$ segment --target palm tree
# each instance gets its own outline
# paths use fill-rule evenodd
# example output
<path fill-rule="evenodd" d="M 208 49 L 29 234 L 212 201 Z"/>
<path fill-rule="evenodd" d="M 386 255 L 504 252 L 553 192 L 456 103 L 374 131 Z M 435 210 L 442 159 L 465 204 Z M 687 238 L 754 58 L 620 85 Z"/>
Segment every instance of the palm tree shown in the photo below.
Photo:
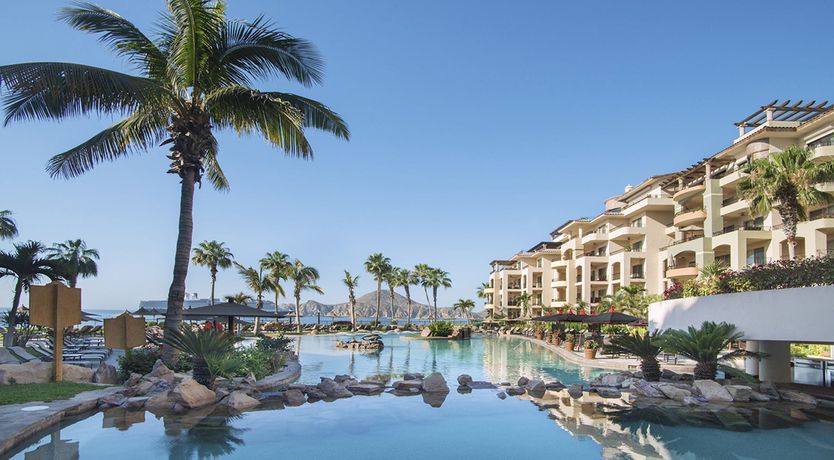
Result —
<path fill-rule="evenodd" d="M 345 275 L 342 281 L 347 288 L 349 292 L 349 301 L 350 313 L 352 328 L 355 332 L 356 328 L 356 322 L 355 307 L 356 303 L 355 292 L 358 286 L 359 275 L 353 276 L 345 269 Z"/>
<path fill-rule="evenodd" d="M 418 282 L 415 273 L 407 269 L 403 268 L 398 271 L 397 280 L 397 284 L 403 287 L 406 295 L 407 305 L 407 313 L 408 319 L 407 324 L 411 325 L 412 315 L 412 300 L 410 292 L 410 286 L 418 284 Z"/>
<path fill-rule="evenodd" d="M 78 278 L 83 278 L 97 276 L 97 265 L 96 260 L 99 260 L 99 253 L 96 249 L 88 248 L 86 244 L 83 240 L 78 239 L 74 240 L 68 240 L 63 243 L 56 243 L 50 248 L 46 250 L 48 256 L 59 263 L 59 270 L 63 278 L 67 280 L 69 287 L 76 287 Z"/>
<path fill-rule="evenodd" d="M 234 303 L 242 305 L 247 305 L 249 301 L 253 300 L 252 296 L 243 292 L 241 292 L 232 295 L 228 295 L 224 298 L 226 302 Z"/>
<path fill-rule="evenodd" d="M 603 300 L 610 297 L 610 303 L 606 303 L 600 302 L 600 307 L 604 309 L 612 306 L 627 314 L 641 318 L 648 318 L 648 306 L 652 303 L 663 299 L 658 295 L 649 295 L 646 290 L 641 286 L 636 284 L 632 284 L 621 287 L 613 296 L 603 296 Z"/>
<path fill-rule="evenodd" d="M 18 235 L 18 230 L 15 221 L 12 216 L 12 212 L 8 210 L 0 210 L 0 240 L 5 239 L 12 239 Z"/>
<path fill-rule="evenodd" d="M 245 283 L 251 290 L 255 292 L 256 306 L 258 310 L 263 310 L 263 292 L 270 289 L 270 281 L 268 277 L 264 275 L 263 268 L 257 269 L 250 267 L 246 267 L 236 262 L 233 264 L 235 264 L 241 277 L 243 278 Z M 255 318 L 255 334 L 260 333 L 260 318 Z"/>
<path fill-rule="evenodd" d="M 384 277 L 389 289 L 390 300 L 391 306 L 391 317 L 392 321 L 396 320 L 395 299 L 395 288 L 399 286 L 399 268 L 391 265 L 389 265 L 384 275 Z"/>
<path fill-rule="evenodd" d="M 524 292 L 517 297 L 516 296 L 516 301 L 521 308 L 521 312 L 520 317 L 526 319 L 529 313 L 529 307 L 532 296 L 528 292 Z"/>
<path fill-rule="evenodd" d="M 427 282 L 433 269 L 427 264 L 416 264 L 414 268 L 414 273 L 417 284 L 421 285 L 424 289 L 426 300 L 428 305 L 431 306 L 431 302 L 429 297 L 428 288 L 429 286 Z"/>
<path fill-rule="evenodd" d="M 469 323 L 470 319 L 470 312 L 474 309 L 475 305 L 474 300 L 460 298 L 453 306 L 453 310 L 461 312 L 461 316 L 465 318 Z"/>
<path fill-rule="evenodd" d="M 278 30 L 262 15 L 249 22 L 225 18 L 225 3 L 200 0 L 166 0 L 167 11 L 160 15 L 159 30 L 147 35 L 117 13 L 85 2 L 61 10 L 59 18 L 75 29 L 99 35 L 101 41 L 139 70 L 136 76 L 92 66 L 59 62 L 36 62 L 0 66 L 0 83 L 8 90 L 3 99 L 7 122 L 27 120 L 59 120 L 79 114 L 124 117 L 83 143 L 50 159 L 47 170 L 51 177 L 73 178 L 89 171 L 102 162 L 119 160 L 164 144 L 169 146 L 168 159 L 172 160 L 167 173 L 175 174 L 180 182 L 180 212 L 172 282 L 169 290 L 165 334 L 170 335 L 179 329 L 192 244 L 194 191 L 204 176 L 217 190 L 229 190 L 229 184 L 220 166 L 215 131 L 228 128 L 240 133 L 257 134 L 290 157 L 311 159 L 314 152 L 306 136 L 306 128 L 322 129 L 344 139 L 350 138 L 346 124 L 336 113 L 317 101 L 289 93 L 254 89 L 255 82 L 279 75 L 307 87 L 322 83 L 322 59 L 311 43 Z M 166 346 L 165 361 L 173 362 L 177 351 Z"/>
<path fill-rule="evenodd" d="M 695 379 L 714 379 L 721 362 L 731 360 L 737 357 L 747 355 L 745 351 L 739 349 L 720 355 L 732 343 L 740 339 L 743 335 L 734 325 L 723 322 L 717 324 L 713 322 L 705 322 L 697 329 L 691 325 L 687 330 L 667 330 L 657 338 L 658 345 L 665 351 L 686 357 L 696 362 L 694 373 Z M 728 370 L 727 366 L 721 366 L 722 370 Z"/>
<path fill-rule="evenodd" d="M 782 151 L 749 163 L 746 169 L 748 175 L 739 182 L 738 190 L 740 195 L 750 202 L 750 209 L 755 215 L 763 216 L 775 209 L 781 217 L 788 245 L 789 258 L 793 261 L 796 257 L 796 234 L 798 222 L 807 220 L 806 208 L 834 201 L 829 194 L 818 189 L 817 184 L 834 181 L 834 162 L 817 163 L 811 160 L 811 151 L 793 145 Z"/>
<path fill-rule="evenodd" d="M 53 280 L 60 279 L 59 263 L 49 258 L 42 256 L 46 249 L 41 242 L 29 241 L 22 243 L 14 244 L 14 251 L 0 251 L 0 279 L 7 276 L 15 278 L 14 293 L 8 323 L 8 329 L 4 337 L 4 347 L 14 346 L 15 341 L 15 320 L 23 291 L 28 291 L 31 285 L 37 282 L 44 276 Z"/>
<path fill-rule="evenodd" d="M 232 265 L 234 256 L 226 246 L 224 242 L 213 241 L 202 241 L 193 251 L 192 262 L 197 265 L 209 267 L 211 276 L 211 287 L 210 304 L 214 306 L 215 295 L 215 291 L 218 269 L 229 269 Z"/>
<path fill-rule="evenodd" d="M 170 337 L 164 339 L 164 343 L 190 356 L 192 361 L 194 381 L 213 389 L 215 380 L 218 375 L 226 374 L 240 367 L 241 363 L 230 356 L 234 349 L 234 344 L 238 341 L 238 337 L 231 333 L 227 334 L 212 329 L 195 331 L 188 327 L 183 327 Z"/>
<path fill-rule="evenodd" d="M 275 296 L 275 312 L 278 313 L 279 309 L 279 297 L 285 295 L 281 282 L 287 279 L 287 273 L 291 264 L 289 260 L 289 256 L 279 251 L 273 251 L 260 260 L 260 264 L 261 268 L 269 272 L 269 290 L 273 292 Z"/>
<path fill-rule="evenodd" d="M 433 321 L 437 321 L 438 317 L 437 294 L 439 287 L 450 288 L 452 284 L 447 272 L 439 268 L 431 268 L 428 274 L 428 277 L 425 282 L 428 286 L 432 288 L 433 306 Z"/>
<path fill-rule="evenodd" d="M 301 320 L 300 322 L 301 294 L 306 290 L 310 290 L 323 295 L 324 291 L 316 284 L 320 277 L 317 270 L 313 267 L 304 265 L 300 260 L 296 259 L 288 271 L 288 279 L 294 284 L 295 314 L 298 334 L 302 332 Z"/>
<path fill-rule="evenodd" d="M 634 355 L 641 359 L 640 367 L 643 374 L 643 379 L 647 381 L 659 381 L 661 374 L 660 366 L 657 357 L 661 350 L 657 343 L 657 338 L 659 335 L 659 330 L 652 333 L 645 332 L 641 335 L 638 331 L 631 335 L 624 335 L 616 336 L 611 339 L 611 344 L 606 347 L 607 352 L 622 353 Z"/>
<path fill-rule="evenodd" d="M 484 282 L 476 288 L 476 295 L 478 298 L 485 299 L 487 298 L 486 289 L 490 288 L 489 287 L 489 283 Z"/>
<path fill-rule="evenodd" d="M 374 253 L 369 256 L 364 265 L 366 271 L 372 275 L 377 284 L 376 297 L 376 323 L 379 324 L 381 304 L 381 285 L 390 266 L 390 259 L 379 253 Z"/>

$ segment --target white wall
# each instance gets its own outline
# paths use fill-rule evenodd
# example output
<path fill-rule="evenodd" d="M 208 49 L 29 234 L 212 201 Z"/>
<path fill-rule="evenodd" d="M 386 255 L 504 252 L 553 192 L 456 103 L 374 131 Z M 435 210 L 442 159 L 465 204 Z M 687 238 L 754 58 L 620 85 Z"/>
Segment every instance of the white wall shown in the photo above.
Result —
<path fill-rule="evenodd" d="M 705 321 L 734 323 L 747 340 L 789 341 L 803 343 L 834 343 L 834 285 L 821 287 L 799 288 L 729 294 L 669 300 L 654 303 L 649 306 L 649 328 L 653 331 L 657 329 L 684 329 L 690 326 L 697 327 Z"/>

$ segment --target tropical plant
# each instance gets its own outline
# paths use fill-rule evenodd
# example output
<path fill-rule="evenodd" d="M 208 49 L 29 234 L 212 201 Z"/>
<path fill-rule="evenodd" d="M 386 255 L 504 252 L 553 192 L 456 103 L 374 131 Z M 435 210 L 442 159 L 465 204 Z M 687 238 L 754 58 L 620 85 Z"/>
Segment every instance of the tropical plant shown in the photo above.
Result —
<path fill-rule="evenodd" d="M 356 317 L 355 310 L 356 302 L 355 291 L 358 287 L 359 275 L 353 276 L 349 271 L 345 270 L 345 275 L 342 281 L 348 289 L 349 295 L 349 304 L 352 330 L 356 331 Z"/>
<path fill-rule="evenodd" d="M 247 305 L 249 301 L 254 300 L 252 296 L 243 292 L 238 292 L 240 293 L 225 296 L 226 302 L 235 303 L 241 305 Z"/>
<path fill-rule="evenodd" d="M 657 357 L 662 349 L 657 345 L 656 340 L 659 335 L 659 330 L 652 333 L 646 332 L 642 334 L 636 331 L 632 334 L 628 335 L 621 335 L 611 338 L 611 344 L 606 347 L 606 352 L 631 354 L 641 359 L 640 365 L 644 380 L 651 381 L 659 381 L 661 374 L 660 366 Z"/>
<path fill-rule="evenodd" d="M 170 166 L 167 172 L 178 176 L 181 186 L 179 225 L 172 282 L 169 290 L 165 334 L 174 334 L 180 325 L 192 242 L 194 190 L 205 176 L 216 189 L 228 190 L 229 184 L 219 164 L 215 131 L 225 129 L 258 134 L 291 157 L 310 159 L 314 153 L 304 131 L 308 128 L 322 129 L 347 140 L 349 133 L 344 121 L 326 106 L 314 100 L 284 92 L 260 91 L 253 87 L 254 83 L 277 75 L 309 87 L 322 81 L 322 59 L 311 43 L 278 30 L 262 15 L 251 21 L 227 19 L 225 3 L 202 0 L 167 0 L 168 11 L 160 15 L 159 30 L 152 35 L 143 33 L 134 24 L 114 12 L 86 2 L 62 9 L 58 17 L 75 29 L 99 35 L 102 42 L 137 68 L 138 76 L 86 65 L 57 62 L 35 62 L 0 66 L 0 82 L 8 91 L 3 99 L 7 122 L 27 120 L 58 120 L 77 115 L 119 116 L 120 120 L 83 143 L 50 159 L 47 170 L 52 177 L 72 178 L 81 175 L 102 162 L 118 160 L 163 144 L 169 145 Z M 173 362 L 176 352 L 166 347 L 166 361 Z"/>
<path fill-rule="evenodd" d="M 193 379 L 209 388 L 213 388 L 216 376 L 228 376 L 234 373 L 242 364 L 232 357 L 234 346 L 238 339 L 234 334 L 217 331 L 213 329 L 200 329 L 195 331 L 189 327 L 183 326 L 180 330 L 168 337 L 164 338 L 164 344 L 175 348 L 179 351 L 191 356 L 193 368 Z"/>
<path fill-rule="evenodd" d="M 428 291 L 428 286 L 427 281 L 433 268 L 426 264 L 416 264 L 414 268 L 413 272 L 415 276 L 416 283 L 423 287 L 426 299 L 427 305 L 431 306 L 431 302 Z"/>
<path fill-rule="evenodd" d="M 648 306 L 652 303 L 663 299 L 657 295 L 650 295 L 641 285 L 633 284 L 621 287 L 610 299 L 611 305 L 605 304 L 606 309 L 614 308 L 624 313 L 640 318 L 646 319 L 648 316 Z"/>
<path fill-rule="evenodd" d="M 432 288 L 433 308 L 433 321 L 438 321 L 438 314 L 437 295 L 439 287 L 449 288 L 452 286 L 452 282 L 447 272 L 438 268 L 431 268 L 426 275 L 427 276 L 422 283 Z"/>
<path fill-rule="evenodd" d="M 792 145 L 786 149 L 763 158 L 751 161 L 746 168 L 747 175 L 739 183 L 738 190 L 740 195 L 750 202 L 750 210 L 756 215 L 763 216 L 775 209 L 781 217 L 788 246 L 789 259 L 796 259 L 796 234 L 798 222 L 807 220 L 806 210 L 811 207 L 834 201 L 832 196 L 816 187 L 821 184 L 834 181 L 834 162 L 826 162 L 818 163 L 811 160 L 812 151 Z"/>
<path fill-rule="evenodd" d="M 388 271 L 390 266 L 390 259 L 379 253 L 374 253 L 369 256 L 365 262 L 364 267 L 367 272 L 372 275 L 377 284 L 376 295 L 376 317 L 375 321 L 378 325 L 379 323 L 381 304 L 381 289 L 382 283 L 385 279 L 385 275 Z"/>
<path fill-rule="evenodd" d="M 454 329 L 454 325 L 452 322 L 444 321 L 435 321 L 428 326 L 432 336 L 437 337 L 447 337 L 451 336 Z"/>
<path fill-rule="evenodd" d="M 14 244 L 14 251 L 0 251 L 0 278 L 11 276 L 14 280 L 14 293 L 9 315 L 7 332 L 4 336 L 4 346 L 9 347 L 15 343 L 15 331 L 17 314 L 23 292 L 28 292 L 30 286 L 45 277 L 55 280 L 61 279 L 59 263 L 54 260 L 43 256 L 46 249 L 41 242 L 31 241 Z"/>
<path fill-rule="evenodd" d="M 532 297 L 528 292 L 524 292 L 515 298 L 516 301 L 520 308 L 521 308 L 520 317 L 525 319 L 529 317 L 529 308 Z"/>
<path fill-rule="evenodd" d="M 68 240 L 63 243 L 54 243 L 52 247 L 46 250 L 46 254 L 57 263 L 57 266 L 62 278 L 68 282 L 69 287 L 76 287 L 78 278 L 83 278 L 97 276 L 98 272 L 96 260 L 100 259 L 99 253 L 96 249 L 88 248 L 86 244 L 83 240 L 77 239 L 75 240 Z"/>
<path fill-rule="evenodd" d="M 296 324 L 298 333 L 302 333 L 302 328 L 300 316 L 301 302 L 301 296 L 304 291 L 309 290 L 320 294 L 324 293 L 323 289 L 316 284 L 320 277 L 318 271 L 313 267 L 304 265 L 300 260 L 296 259 L 288 271 L 288 279 L 292 282 L 294 287 L 295 311 Z"/>
<path fill-rule="evenodd" d="M 395 298 L 395 288 L 400 286 L 399 283 L 400 278 L 399 273 L 399 268 L 392 265 L 389 265 L 384 275 L 385 282 L 388 285 L 389 291 L 391 311 L 391 316 L 392 322 L 396 321 Z"/>
<path fill-rule="evenodd" d="M 706 321 L 698 328 L 691 326 L 686 330 L 667 330 L 657 337 L 656 342 L 664 351 L 683 356 L 696 362 L 694 373 L 695 379 L 714 379 L 718 369 L 730 372 L 735 372 L 727 366 L 719 364 L 747 354 L 744 350 L 739 349 L 722 354 L 732 343 L 740 339 L 743 335 L 734 325 L 723 322 L 719 323 Z"/>
<path fill-rule="evenodd" d="M 271 288 L 268 276 L 265 276 L 263 268 L 256 269 L 252 267 L 246 267 L 236 262 L 235 265 L 236 266 L 240 275 L 249 289 L 250 289 L 255 293 L 256 307 L 259 311 L 263 309 L 263 293 Z M 255 334 L 260 334 L 260 318 L 255 317 Z"/>
<path fill-rule="evenodd" d="M 407 306 L 407 324 L 411 325 L 412 317 L 412 301 L 410 287 L 419 283 L 418 282 L 415 273 L 405 268 L 401 268 L 398 272 L 397 277 L 397 284 L 403 287 L 406 296 Z"/>
<path fill-rule="evenodd" d="M 489 287 L 489 283 L 484 282 L 476 288 L 476 295 L 478 298 L 485 299 L 487 298 L 486 289 L 490 288 Z"/>
<path fill-rule="evenodd" d="M 287 279 L 287 274 L 291 263 L 288 255 L 278 251 L 273 251 L 260 260 L 260 264 L 261 268 L 269 272 L 268 279 L 268 289 L 274 293 L 275 313 L 279 313 L 279 297 L 285 295 L 281 282 Z"/>
<path fill-rule="evenodd" d="M 25 310 L 18 310 L 13 321 L 16 326 L 16 332 L 13 345 L 18 346 L 25 346 L 28 342 L 40 328 L 31 324 L 29 321 L 29 313 Z M 8 327 L 11 320 L 11 311 L 5 311 L 0 314 L 0 322 L 3 326 Z"/>
<path fill-rule="evenodd" d="M 216 284 L 218 269 L 227 269 L 232 266 L 234 256 L 226 246 L 224 242 L 219 242 L 215 240 L 201 242 L 193 251 L 192 260 L 195 265 L 209 267 L 211 278 L 211 285 L 210 304 L 214 306 Z"/>
<path fill-rule="evenodd" d="M 453 311 L 457 311 L 462 315 L 460 316 L 464 318 L 469 322 L 471 319 L 471 311 L 475 308 L 475 304 L 474 300 L 460 298 L 457 302 L 453 304 Z"/>
<path fill-rule="evenodd" d="M 18 230 L 15 221 L 12 216 L 12 212 L 8 210 L 0 210 L 0 240 L 5 239 L 12 239 L 18 235 Z"/>

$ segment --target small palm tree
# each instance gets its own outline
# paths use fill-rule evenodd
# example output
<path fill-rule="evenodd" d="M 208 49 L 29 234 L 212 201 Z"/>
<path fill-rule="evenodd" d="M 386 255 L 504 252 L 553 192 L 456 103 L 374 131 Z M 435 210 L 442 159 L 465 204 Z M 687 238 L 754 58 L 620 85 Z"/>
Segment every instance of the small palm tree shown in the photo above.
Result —
<path fill-rule="evenodd" d="M 320 277 L 318 271 L 313 267 L 304 265 L 300 260 L 296 259 L 288 271 L 288 279 L 294 284 L 295 314 L 298 334 L 302 332 L 302 327 L 300 318 L 301 296 L 304 291 L 309 290 L 320 294 L 324 293 L 323 289 L 316 284 Z"/>
<path fill-rule="evenodd" d="M 251 290 L 255 292 L 256 306 L 258 310 L 263 310 L 263 293 L 270 288 L 270 281 L 268 277 L 264 275 L 264 272 L 262 268 L 258 269 L 251 267 L 247 267 L 235 262 L 235 264 L 241 277 L 243 278 L 245 283 Z M 255 318 L 255 334 L 260 333 L 260 318 Z"/>
<path fill-rule="evenodd" d="M 15 320 L 23 291 L 28 291 L 31 285 L 39 281 L 43 277 L 47 277 L 53 280 L 61 279 L 59 262 L 43 256 L 46 249 L 41 242 L 29 241 L 22 243 L 14 244 L 14 251 L 0 251 L 0 278 L 9 277 L 14 278 L 14 291 L 8 324 L 8 329 L 4 337 L 4 347 L 14 346 L 15 341 Z"/>
<path fill-rule="evenodd" d="M 83 240 L 78 239 L 74 240 L 68 240 L 63 243 L 56 243 L 50 248 L 46 250 L 48 256 L 59 263 L 59 269 L 63 278 L 67 280 L 69 287 L 76 287 L 78 278 L 83 278 L 97 276 L 97 265 L 96 260 L 99 260 L 99 253 L 96 249 L 88 248 L 86 244 Z"/>
<path fill-rule="evenodd" d="M 475 304 L 474 300 L 460 298 L 453 306 L 453 310 L 460 312 L 461 316 L 469 322 L 471 317 L 470 314 L 474 308 Z"/>
<path fill-rule="evenodd" d="M 269 290 L 273 292 L 275 296 L 275 312 L 278 313 L 279 309 L 279 297 L 285 295 L 281 282 L 287 279 L 288 270 L 291 264 L 288 255 L 278 251 L 273 251 L 260 260 L 260 264 L 261 268 L 269 272 Z"/>
<path fill-rule="evenodd" d="M 395 288 L 400 286 L 399 283 L 400 278 L 399 273 L 399 268 L 391 265 L 389 265 L 384 275 L 384 277 L 389 289 L 390 302 L 391 306 L 391 317 L 392 321 L 396 320 L 395 299 Z"/>
<path fill-rule="evenodd" d="M 209 268 L 211 277 L 211 283 L 210 304 L 213 305 L 215 298 L 215 291 L 218 269 L 227 269 L 231 267 L 233 263 L 233 255 L 223 242 L 213 241 L 202 241 L 193 251 L 192 262 L 199 266 L 205 266 Z"/>
<path fill-rule="evenodd" d="M 437 295 L 439 287 L 449 288 L 452 286 L 452 282 L 447 272 L 439 268 L 433 268 L 428 272 L 428 276 L 425 282 L 428 286 L 432 288 L 433 308 L 433 321 L 437 321 L 438 315 Z"/>
<path fill-rule="evenodd" d="M 164 339 L 164 343 L 191 357 L 193 368 L 193 377 L 195 381 L 209 388 L 213 388 L 216 377 L 222 375 L 227 375 L 233 372 L 235 368 L 240 367 L 240 363 L 230 357 L 237 339 L 235 335 L 214 330 L 214 329 L 193 331 L 190 327 L 184 326 L 174 334 Z"/>
<path fill-rule="evenodd" d="M 403 268 L 398 271 L 397 280 L 397 284 L 403 287 L 406 295 L 407 307 L 407 324 L 410 325 L 412 320 L 412 300 L 410 292 L 410 286 L 418 284 L 415 273 L 407 269 Z"/>
<path fill-rule="evenodd" d="M 345 269 L 345 275 L 342 281 L 348 289 L 349 293 L 349 301 L 350 313 L 352 328 L 354 331 L 357 329 L 356 322 L 355 306 L 356 304 L 355 291 L 358 287 L 359 275 L 353 276 Z"/>
<path fill-rule="evenodd" d="M 642 334 L 636 332 L 630 335 L 624 335 L 613 337 L 610 345 L 606 347 L 606 351 L 618 353 L 625 353 L 637 356 L 641 361 L 640 365 L 644 380 L 651 381 L 659 381 L 661 374 L 660 366 L 657 357 L 661 350 L 656 342 L 660 332 L 656 331 L 653 333 L 646 332 Z"/>
<path fill-rule="evenodd" d="M 374 253 L 369 256 L 364 265 L 366 271 L 372 275 L 377 284 L 376 297 L 376 323 L 379 324 L 381 304 L 381 289 L 382 283 L 385 279 L 385 275 L 388 271 L 390 266 L 390 259 L 379 253 Z"/>
<path fill-rule="evenodd" d="M 12 212 L 8 210 L 0 210 L 0 240 L 5 239 L 12 239 L 18 235 L 18 230 L 15 221 L 12 216 Z"/>
<path fill-rule="evenodd" d="M 698 328 L 691 326 L 686 330 L 668 330 L 657 337 L 657 344 L 665 351 L 683 356 L 696 362 L 694 373 L 695 379 L 709 380 L 714 379 L 721 362 L 731 360 L 737 357 L 747 355 L 743 350 L 736 350 L 722 355 L 729 345 L 740 339 L 743 335 L 734 325 L 723 322 L 717 324 L 713 322 L 705 322 Z M 727 370 L 726 366 L 721 366 L 722 370 Z"/>
<path fill-rule="evenodd" d="M 308 87 L 322 83 L 322 59 L 311 43 L 278 30 L 271 22 L 260 16 L 250 21 L 227 19 L 225 3 L 202 0 L 166 0 L 167 11 L 161 14 L 158 31 L 148 35 L 118 13 L 85 2 L 60 10 L 59 19 L 78 30 L 98 35 L 115 53 L 129 61 L 138 72 L 138 76 L 91 66 L 59 62 L 35 62 L 0 66 L 0 83 L 7 91 L 2 100 L 7 122 L 29 120 L 59 120 L 79 115 L 117 116 L 120 120 L 83 143 L 50 159 L 47 169 L 51 177 L 71 178 L 84 174 L 102 162 L 118 160 L 168 144 L 169 172 L 176 175 L 180 184 L 180 213 L 172 282 L 169 290 L 165 334 L 175 333 L 181 324 L 186 280 L 192 250 L 194 188 L 205 178 L 217 189 L 226 190 L 230 187 L 218 161 L 220 151 L 215 134 L 221 130 L 233 130 L 242 134 L 257 134 L 292 158 L 312 159 L 313 150 L 306 136 L 306 128 L 324 130 L 346 140 L 350 135 L 345 123 L 336 113 L 317 101 L 290 93 L 257 90 L 254 83 L 278 76 Z M 166 361 L 173 362 L 175 351 L 166 350 Z"/>
<path fill-rule="evenodd" d="M 242 305 L 248 305 L 248 302 L 254 300 L 252 296 L 243 292 L 241 292 L 232 295 L 228 295 L 224 298 L 226 302 L 234 303 Z"/>
<path fill-rule="evenodd" d="M 762 217 L 775 209 L 781 217 L 788 245 L 788 252 L 791 260 L 796 259 L 796 234 L 798 222 L 807 220 L 806 210 L 811 207 L 834 201 L 830 195 L 816 188 L 822 183 L 834 181 L 834 162 L 817 163 L 811 160 L 811 151 L 793 145 L 784 150 L 749 163 L 746 169 L 748 175 L 739 182 L 738 190 L 740 195 L 750 202 L 751 212 Z"/>

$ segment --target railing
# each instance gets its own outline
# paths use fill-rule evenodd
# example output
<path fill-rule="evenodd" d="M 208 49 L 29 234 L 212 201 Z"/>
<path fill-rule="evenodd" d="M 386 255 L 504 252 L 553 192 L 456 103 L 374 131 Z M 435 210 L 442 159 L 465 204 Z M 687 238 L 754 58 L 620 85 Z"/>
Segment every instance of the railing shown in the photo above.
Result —
<path fill-rule="evenodd" d="M 642 248 L 638 249 L 631 248 L 627 249 L 626 248 L 622 248 L 611 252 L 610 255 L 614 255 L 625 252 L 643 253 L 644 252 Z"/>
<path fill-rule="evenodd" d="M 683 214 L 701 211 L 702 211 L 706 210 L 702 207 L 698 208 L 688 209 L 683 209 L 675 213 L 675 217 Z"/>
<path fill-rule="evenodd" d="M 608 255 L 604 253 L 600 254 L 599 254 L 595 252 L 587 252 L 582 255 L 585 257 L 605 257 Z"/>
<path fill-rule="evenodd" d="M 603 299 L 600 297 L 591 297 L 590 302 L 590 303 L 594 304 L 598 303 Z"/>
<path fill-rule="evenodd" d="M 701 238 L 703 238 L 703 235 L 694 235 L 696 236 L 691 236 L 683 238 L 682 239 L 673 241 L 672 243 L 666 246 L 660 248 L 660 250 L 663 250 L 676 245 Z"/>
<path fill-rule="evenodd" d="M 735 203 L 739 201 L 741 199 L 738 197 L 730 197 L 732 198 L 724 199 L 722 202 L 722 206 L 727 206 Z"/>
<path fill-rule="evenodd" d="M 645 277 L 643 272 L 635 272 L 631 274 L 630 278 L 633 279 L 644 279 Z"/>
<path fill-rule="evenodd" d="M 592 275 L 591 277 L 591 281 L 607 281 L 607 276 L 603 275 L 598 275 L 596 276 Z"/>

